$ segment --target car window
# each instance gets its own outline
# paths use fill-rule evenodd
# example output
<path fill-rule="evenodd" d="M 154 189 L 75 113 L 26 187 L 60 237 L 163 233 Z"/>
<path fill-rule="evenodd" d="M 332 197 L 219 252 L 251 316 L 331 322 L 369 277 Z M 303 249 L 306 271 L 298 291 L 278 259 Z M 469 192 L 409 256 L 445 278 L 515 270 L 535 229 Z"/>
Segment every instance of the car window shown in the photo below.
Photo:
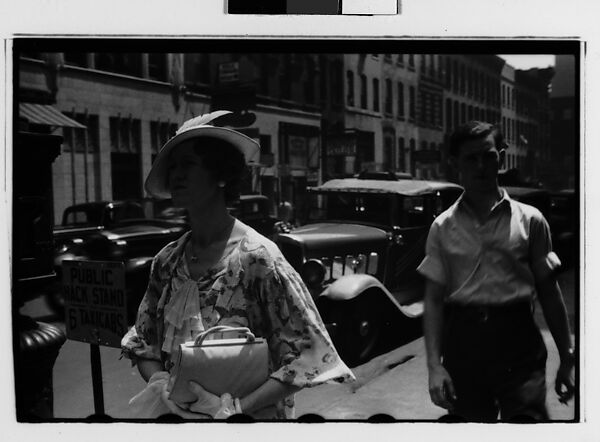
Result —
<path fill-rule="evenodd" d="M 64 224 L 71 225 L 84 225 L 90 223 L 88 219 L 87 213 L 84 211 L 73 211 L 69 212 L 65 215 Z"/>
<path fill-rule="evenodd" d="M 115 207 L 109 212 L 110 216 L 110 221 L 116 223 L 124 221 L 130 219 L 135 219 L 144 218 L 144 212 L 142 207 L 138 205 L 134 204 L 129 204 Z"/>
<path fill-rule="evenodd" d="M 100 213 L 98 210 L 94 210 L 92 207 L 85 207 L 87 208 L 67 209 L 65 212 L 63 218 L 63 225 L 68 226 L 83 226 L 98 225 L 101 223 L 100 218 Z"/>
<path fill-rule="evenodd" d="M 402 198 L 402 203 L 398 206 L 401 212 L 398 217 L 400 223 L 400 227 L 417 227 L 427 225 L 426 209 L 426 203 L 425 198 L 421 196 L 415 197 L 406 197 Z"/>
<path fill-rule="evenodd" d="M 350 221 L 389 225 L 391 222 L 391 200 L 390 195 L 380 194 L 356 193 L 330 193 L 323 195 L 322 206 L 324 210 L 324 219 Z M 322 216 L 323 212 L 312 210 L 310 216 Z"/>

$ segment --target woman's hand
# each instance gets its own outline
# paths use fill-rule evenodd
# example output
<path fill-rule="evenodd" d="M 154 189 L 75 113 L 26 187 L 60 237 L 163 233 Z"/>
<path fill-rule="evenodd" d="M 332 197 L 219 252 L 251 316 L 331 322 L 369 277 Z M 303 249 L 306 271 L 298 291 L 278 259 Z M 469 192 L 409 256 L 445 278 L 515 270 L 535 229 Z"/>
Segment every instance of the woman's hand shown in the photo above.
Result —
<path fill-rule="evenodd" d="M 190 380 L 189 385 L 189 390 L 197 396 L 197 400 L 193 402 L 185 404 L 180 404 L 171 400 L 168 398 L 169 392 L 164 388 L 162 395 L 163 401 L 172 412 L 184 418 L 191 419 L 201 419 L 209 416 L 215 419 L 225 419 L 234 414 L 239 413 L 236 409 L 234 400 L 230 394 L 226 393 L 220 397 L 207 391 L 200 385 Z"/>

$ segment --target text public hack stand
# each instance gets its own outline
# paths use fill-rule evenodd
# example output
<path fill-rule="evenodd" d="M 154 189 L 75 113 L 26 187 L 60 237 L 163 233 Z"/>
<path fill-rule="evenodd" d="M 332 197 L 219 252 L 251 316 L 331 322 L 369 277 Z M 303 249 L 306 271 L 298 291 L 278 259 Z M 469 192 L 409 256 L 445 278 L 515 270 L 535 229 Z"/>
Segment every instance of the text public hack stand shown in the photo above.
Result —
<path fill-rule="evenodd" d="M 124 264 L 120 262 L 88 261 L 63 261 L 62 267 L 63 275 L 63 290 L 65 302 L 65 320 L 67 339 L 90 343 L 90 351 L 95 415 L 105 415 L 104 405 L 100 351 L 100 346 L 120 348 L 121 338 L 127 331 L 127 320 Z"/>

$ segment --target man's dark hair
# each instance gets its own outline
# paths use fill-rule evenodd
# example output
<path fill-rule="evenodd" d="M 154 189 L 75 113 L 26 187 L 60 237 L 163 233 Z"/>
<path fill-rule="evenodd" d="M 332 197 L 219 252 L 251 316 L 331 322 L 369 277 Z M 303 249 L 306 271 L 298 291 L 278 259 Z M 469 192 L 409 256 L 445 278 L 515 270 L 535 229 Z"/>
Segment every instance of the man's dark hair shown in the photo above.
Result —
<path fill-rule="evenodd" d="M 466 142 L 473 140 L 485 138 L 492 133 L 497 150 L 500 150 L 506 148 L 504 137 L 498 126 L 485 122 L 472 120 L 458 127 L 453 133 L 450 138 L 449 155 L 458 158 L 460 146 Z"/>
<path fill-rule="evenodd" d="M 216 180 L 225 182 L 224 193 L 226 203 L 236 201 L 240 195 L 242 184 L 248 173 L 248 170 L 245 159 L 244 154 L 238 149 L 231 144 L 221 139 L 210 137 L 200 137 L 195 139 L 193 149 L 196 154 L 201 157 L 203 164 L 213 175 Z"/>

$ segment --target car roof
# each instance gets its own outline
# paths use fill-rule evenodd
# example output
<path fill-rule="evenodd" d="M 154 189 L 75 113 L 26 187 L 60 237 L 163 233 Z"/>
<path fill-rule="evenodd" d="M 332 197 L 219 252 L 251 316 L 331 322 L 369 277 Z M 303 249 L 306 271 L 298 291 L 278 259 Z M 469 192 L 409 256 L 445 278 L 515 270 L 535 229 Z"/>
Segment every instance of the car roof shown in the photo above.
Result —
<path fill-rule="evenodd" d="M 395 181 L 375 180 L 352 178 L 347 178 L 343 179 L 334 179 L 326 182 L 320 186 L 307 188 L 309 191 L 318 192 L 350 192 L 373 193 L 389 193 L 410 196 L 415 196 L 422 195 L 445 189 L 453 189 L 462 190 L 462 187 L 454 183 L 448 182 L 421 180 L 409 179 L 411 180 L 402 179 Z"/>

